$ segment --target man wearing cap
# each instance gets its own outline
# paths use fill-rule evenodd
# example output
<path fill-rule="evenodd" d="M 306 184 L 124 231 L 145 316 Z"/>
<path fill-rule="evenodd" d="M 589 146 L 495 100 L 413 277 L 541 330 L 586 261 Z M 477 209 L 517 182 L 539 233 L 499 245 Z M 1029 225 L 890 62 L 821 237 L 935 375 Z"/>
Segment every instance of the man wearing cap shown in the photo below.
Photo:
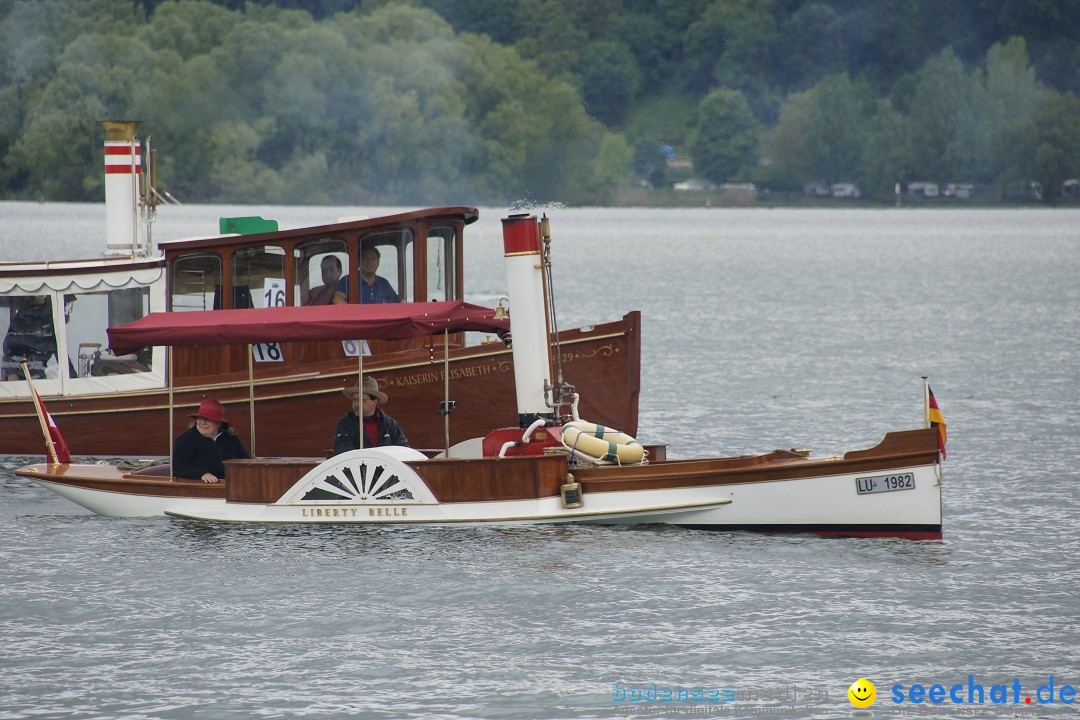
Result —
<path fill-rule="evenodd" d="M 408 446 L 408 442 L 397 422 L 378 407 L 379 403 L 385 403 L 388 399 L 387 395 L 380 390 L 377 381 L 371 377 L 364 377 L 362 387 L 356 386 L 343 390 L 344 394 L 352 400 L 352 409 L 341 418 L 337 425 L 334 438 L 334 455 L 361 448 L 361 430 L 363 434 L 363 448 L 383 446 Z M 360 414 L 361 410 L 363 414 L 363 422 L 361 427 Z"/>
<path fill-rule="evenodd" d="M 229 426 L 225 418 L 223 405 L 215 399 L 204 399 L 196 412 L 189 415 L 194 421 L 189 429 L 176 438 L 173 450 L 173 474 L 177 477 L 199 480 L 209 483 L 216 483 L 225 477 L 224 461 L 231 459 L 246 459 L 250 457 L 236 433 Z"/>

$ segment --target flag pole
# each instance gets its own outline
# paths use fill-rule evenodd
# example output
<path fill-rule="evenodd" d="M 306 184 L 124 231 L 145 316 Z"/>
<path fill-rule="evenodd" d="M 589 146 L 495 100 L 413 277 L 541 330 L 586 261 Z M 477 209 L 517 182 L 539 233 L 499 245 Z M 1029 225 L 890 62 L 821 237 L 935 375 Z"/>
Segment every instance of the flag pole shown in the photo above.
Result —
<path fill-rule="evenodd" d="M 924 428 L 931 428 L 930 420 L 929 397 L 927 376 L 921 376 L 924 411 Z"/>
<path fill-rule="evenodd" d="M 47 427 L 39 397 L 33 384 L 29 373 L 27 363 L 23 359 L 21 365 L 33 397 L 35 409 L 46 444 L 51 463 L 52 465 L 60 465 L 52 439 Z"/>

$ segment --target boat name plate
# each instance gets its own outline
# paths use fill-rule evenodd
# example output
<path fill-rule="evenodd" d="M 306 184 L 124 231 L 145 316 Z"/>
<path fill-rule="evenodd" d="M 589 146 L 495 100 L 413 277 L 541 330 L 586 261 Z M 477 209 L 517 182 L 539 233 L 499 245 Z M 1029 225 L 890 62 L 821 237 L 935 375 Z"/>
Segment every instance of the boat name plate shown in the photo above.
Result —
<path fill-rule="evenodd" d="M 859 478 L 856 479 L 857 494 L 866 494 L 915 489 L 914 473 L 906 472 L 901 473 Z"/>

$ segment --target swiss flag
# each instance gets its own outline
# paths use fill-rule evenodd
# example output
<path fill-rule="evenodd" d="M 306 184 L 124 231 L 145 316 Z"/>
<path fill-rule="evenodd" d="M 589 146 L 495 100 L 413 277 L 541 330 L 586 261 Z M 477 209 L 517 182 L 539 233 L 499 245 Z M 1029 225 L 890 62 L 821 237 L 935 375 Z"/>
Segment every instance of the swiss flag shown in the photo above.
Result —
<path fill-rule="evenodd" d="M 46 408 L 42 400 L 34 388 L 31 385 L 31 390 L 38 406 L 41 417 L 45 418 L 49 435 L 51 439 L 58 463 L 67 464 L 71 461 L 70 452 L 53 418 Z"/>

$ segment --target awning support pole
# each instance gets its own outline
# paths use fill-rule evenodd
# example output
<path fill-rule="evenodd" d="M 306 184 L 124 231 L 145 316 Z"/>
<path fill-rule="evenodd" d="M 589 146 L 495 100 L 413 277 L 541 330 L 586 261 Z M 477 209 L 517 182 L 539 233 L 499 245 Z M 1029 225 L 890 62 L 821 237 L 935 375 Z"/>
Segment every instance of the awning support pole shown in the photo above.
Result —
<path fill-rule="evenodd" d="M 450 377 L 449 368 L 449 331 L 444 329 L 444 402 L 443 406 L 444 414 L 444 445 L 445 457 L 449 459 L 450 439 L 450 414 L 449 391 L 449 381 Z"/>
<path fill-rule="evenodd" d="M 170 477 L 174 477 L 173 466 L 173 451 L 174 425 L 173 396 L 174 382 L 172 350 L 172 346 L 166 346 L 166 355 L 165 359 L 168 370 L 168 437 L 169 457 Z"/>
<path fill-rule="evenodd" d="M 256 458 L 255 441 L 255 406 L 253 376 L 253 348 L 249 342 L 247 349 L 247 356 L 249 380 L 249 407 L 250 455 Z"/>
<path fill-rule="evenodd" d="M 364 428 L 363 405 L 363 350 L 364 342 L 362 338 L 358 342 L 357 355 L 358 353 L 358 375 L 357 386 L 359 389 L 359 408 L 358 417 L 360 428 L 358 433 L 359 449 L 364 449 Z"/>

